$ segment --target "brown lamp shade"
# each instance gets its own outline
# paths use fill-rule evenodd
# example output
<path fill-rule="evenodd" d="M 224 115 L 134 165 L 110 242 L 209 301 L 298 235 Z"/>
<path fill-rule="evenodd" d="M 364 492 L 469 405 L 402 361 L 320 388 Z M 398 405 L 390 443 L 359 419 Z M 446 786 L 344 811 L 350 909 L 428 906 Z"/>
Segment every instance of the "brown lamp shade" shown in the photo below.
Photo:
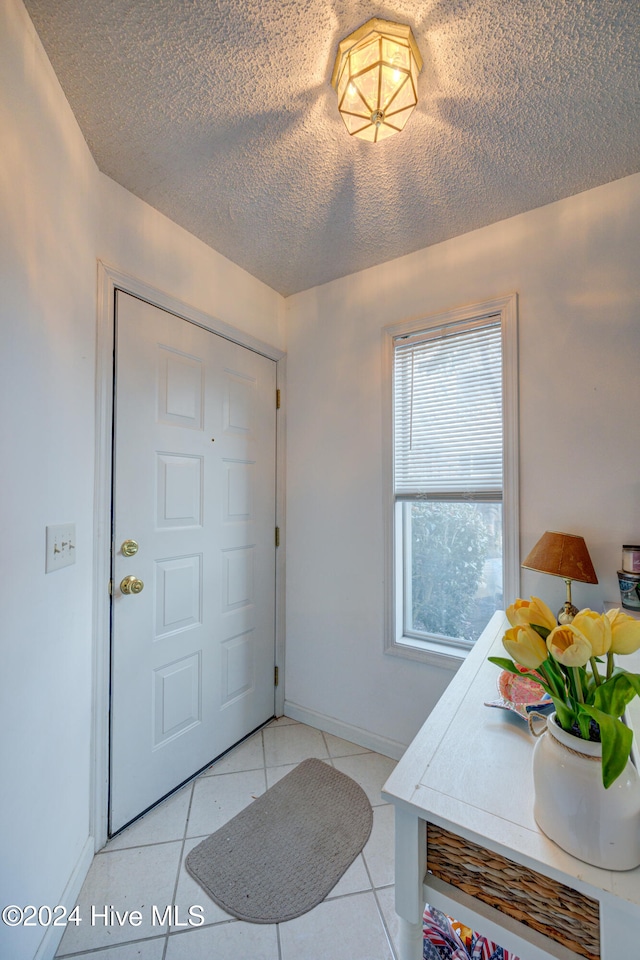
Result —
<path fill-rule="evenodd" d="M 563 533 L 547 531 L 536 544 L 522 563 L 522 567 L 571 580 L 595 584 L 599 583 L 584 539 L 579 536 Z"/>

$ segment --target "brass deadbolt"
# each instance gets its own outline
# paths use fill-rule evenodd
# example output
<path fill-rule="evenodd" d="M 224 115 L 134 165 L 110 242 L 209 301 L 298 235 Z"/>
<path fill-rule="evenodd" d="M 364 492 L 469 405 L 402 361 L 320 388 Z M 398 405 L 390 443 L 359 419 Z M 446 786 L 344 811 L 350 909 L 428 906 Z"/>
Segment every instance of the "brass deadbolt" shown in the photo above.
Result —
<path fill-rule="evenodd" d="M 138 544 L 135 540 L 129 539 L 123 542 L 121 546 L 121 552 L 125 557 L 129 557 L 133 556 L 137 553 L 139 548 Z"/>
<path fill-rule="evenodd" d="M 120 584 L 121 593 L 126 595 L 133 594 L 138 594 L 144 589 L 144 582 L 132 575 L 123 578 Z"/>

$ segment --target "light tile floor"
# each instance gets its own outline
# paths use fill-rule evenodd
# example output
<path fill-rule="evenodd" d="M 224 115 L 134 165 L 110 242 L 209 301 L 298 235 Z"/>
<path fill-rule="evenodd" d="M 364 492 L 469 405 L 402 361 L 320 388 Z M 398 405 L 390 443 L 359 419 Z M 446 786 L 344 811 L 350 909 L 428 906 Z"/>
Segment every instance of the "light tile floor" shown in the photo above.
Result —
<path fill-rule="evenodd" d="M 269 724 L 113 840 L 94 859 L 78 900 L 81 925 L 68 926 L 56 956 L 88 960 L 283 960 L 396 960 L 395 942 L 397 930 L 393 893 L 393 807 L 382 802 L 380 791 L 396 762 L 356 745 L 283 717 Z M 307 757 L 321 758 L 357 781 L 367 793 L 374 811 L 373 831 L 365 847 L 323 903 L 297 919 L 274 925 L 251 924 L 232 918 L 210 900 L 183 867 L 186 855 L 201 839 L 217 829 Z M 141 911 L 141 924 L 120 924 L 111 907 L 122 917 L 125 911 Z M 190 906 L 201 905 L 205 922 L 198 927 L 188 925 Z M 176 905 L 171 924 L 161 922 L 166 905 Z M 92 907 L 96 916 L 91 924 Z"/>

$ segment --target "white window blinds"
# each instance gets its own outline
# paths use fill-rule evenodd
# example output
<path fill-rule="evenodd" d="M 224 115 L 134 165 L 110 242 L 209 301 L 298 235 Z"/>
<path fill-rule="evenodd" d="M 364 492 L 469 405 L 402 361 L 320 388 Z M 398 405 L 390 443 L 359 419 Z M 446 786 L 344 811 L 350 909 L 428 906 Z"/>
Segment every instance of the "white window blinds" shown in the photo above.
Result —
<path fill-rule="evenodd" d="M 501 338 L 500 317 L 488 317 L 451 328 L 441 328 L 396 341 L 394 363 L 394 477 L 396 499 L 461 499 L 490 500 L 501 499 L 503 450 Z"/>

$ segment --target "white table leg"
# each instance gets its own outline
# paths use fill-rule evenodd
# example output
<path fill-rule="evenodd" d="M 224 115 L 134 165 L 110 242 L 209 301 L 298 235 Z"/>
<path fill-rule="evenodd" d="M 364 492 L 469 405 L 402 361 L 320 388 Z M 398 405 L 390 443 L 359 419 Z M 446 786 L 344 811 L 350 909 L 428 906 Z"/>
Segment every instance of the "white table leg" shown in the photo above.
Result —
<path fill-rule="evenodd" d="M 621 960 L 628 957 L 636 957 L 640 955 L 640 918 L 638 906 L 604 894 L 601 901 L 600 931 L 601 935 L 601 960 Z"/>
<path fill-rule="evenodd" d="M 422 916 L 424 908 L 423 897 L 423 883 L 426 867 L 426 823 L 414 813 L 397 806 L 395 812 L 395 897 L 396 911 L 399 917 L 399 950 L 400 960 L 422 960 Z"/>
<path fill-rule="evenodd" d="M 423 948 L 423 937 L 422 922 L 418 923 L 411 923 L 400 916 L 399 919 L 398 947 L 399 955 L 399 960 L 421 960 Z"/>

